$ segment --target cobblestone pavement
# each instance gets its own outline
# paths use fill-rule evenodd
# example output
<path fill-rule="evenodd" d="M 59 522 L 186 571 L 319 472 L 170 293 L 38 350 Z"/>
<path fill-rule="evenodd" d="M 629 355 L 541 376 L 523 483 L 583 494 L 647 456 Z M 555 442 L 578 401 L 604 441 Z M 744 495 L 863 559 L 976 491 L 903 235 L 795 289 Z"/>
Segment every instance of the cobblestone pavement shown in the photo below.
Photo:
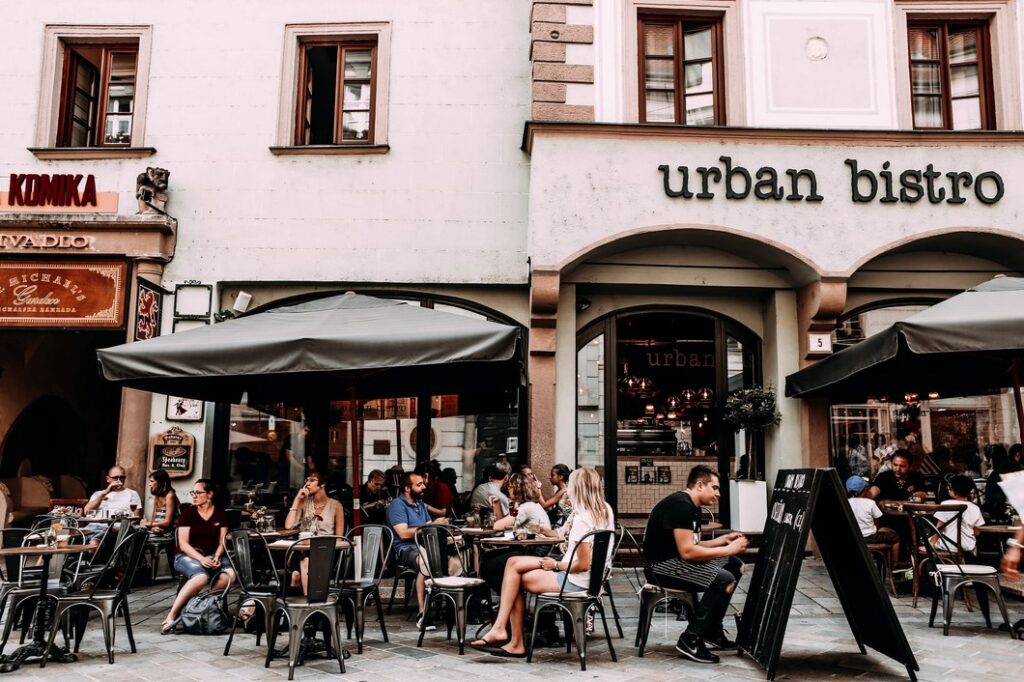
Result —
<path fill-rule="evenodd" d="M 337 663 L 315 657 L 296 670 L 295 679 L 346 679 L 351 681 L 426 682 L 518 676 L 525 680 L 564 679 L 610 680 L 616 682 L 703 679 L 726 680 L 764 680 L 764 673 L 755 663 L 730 651 L 717 666 L 698 665 L 680 658 L 674 650 L 675 640 L 684 625 L 671 614 L 657 614 L 644 658 L 638 658 L 632 645 L 637 623 L 637 607 L 625 575 L 621 571 L 613 582 L 626 639 L 612 639 L 620 661 L 611 662 L 602 639 L 591 638 L 587 672 L 580 672 L 576 653 L 566 654 L 564 648 L 540 650 L 534 662 L 496 658 L 470 650 L 460 658 L 455 640 L 447 642 L 443 630 L 427 633 L 423 648 L 417 649 L 414 622 L 398 609 L 386 619 L 391 643 L 382 643 L 375 621 L 368 622 L 364 654 L 352 656 L 347 662 L 347 676 L 337 678 Z M 269 669 L 263 667 L 263 647 L 256 647 L 254 635 L 237 635 L 229 657 L 221 655 L 227 637 L 159 636 L 158 626 L 173 597 L 174 584 L 164 579 L 158 586 L 136 592 L 132 599 L 138 654 L 130 654 L 122 626 L 118 628 L 115 665 L 107 665 L 98 623 L 90 623 L 77 663 L 48 665 L 44 670 L 32 664 L 13 674 L 20 680 L 178 680 L 287 679 L 287 661 L 275 660 Z M 867 655 L 860 655 L 821 562 L 806 560 L 789 622 L 777 679 L 906 680 L 906 671 L 899 664 L 869 649 Z M 986 629 L 978 609 L 968 613 L 962 601 L 956 604 L 950 636 L 943 638 L 941 628 L 927 628 L 927 599 L 912 609 L 909 595 L 897 599 L 895 606 L 919 664 L 921 680 L 1019 680 L 1024 669 L 1024 641 L 1014 641 L 1005 633 Z M 1012 599 L 1008 604 L 1012 621 L 1024 617 L 1024 603 Z M 740 589 L 733 603 L 741 606 L 744 595 Z"/>

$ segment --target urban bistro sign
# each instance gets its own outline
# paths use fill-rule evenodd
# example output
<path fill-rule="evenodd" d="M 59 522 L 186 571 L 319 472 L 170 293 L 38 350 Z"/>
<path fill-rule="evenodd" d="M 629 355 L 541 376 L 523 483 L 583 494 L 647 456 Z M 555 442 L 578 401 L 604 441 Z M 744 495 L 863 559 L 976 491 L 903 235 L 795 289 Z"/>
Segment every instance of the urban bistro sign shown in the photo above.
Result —
<path fill-rule="evenodd" d="M 122 262 L 48 262 L 36 261 L 6 262 L 0 261 L 0 327 L 117 328 L 123 326 L 124 314 L 126 263 Z"/>
<path fill-rule="evenodd" d="M 849 180 L 849 198 L 854 203 L 911 204 L 923 201 L 933 204 L 946 203 L 955 205 L 975 201 L 988 205 L 997 203 L 1004 197 L 1005 187 L 1002 177 L 992 170 L 978 173 L 937 170 L 932 163 L 917 169 L 895 169 L 887 160 L 878 168 L 863 167 L 856 159 L 845 159 Z M 719 156 L 719 165 L 697 167 L 692 170 L 687 166 L 679 166 L 673 171 L 669 165 L 660 165 L 664 192 L 668 197 L 707 200 L 723 195 L 726 199 L 739 200 L 752 196 L 759 200 L 821 202 L 826 199 L 819 191 L 817 176 L 813 169 L 781 169 L 765 166 L 752 170 L 734 163 L 730 156 Z"/>
<path fill-rule="evenodd" d="M 11 173 L 9 178 L 5 192 L 0 191 L 0 211 L 16 212 L 100 213 L 117 211 L 118 196 L 116 192 L 97 192 L 95 175 L 59 174 Z"/>

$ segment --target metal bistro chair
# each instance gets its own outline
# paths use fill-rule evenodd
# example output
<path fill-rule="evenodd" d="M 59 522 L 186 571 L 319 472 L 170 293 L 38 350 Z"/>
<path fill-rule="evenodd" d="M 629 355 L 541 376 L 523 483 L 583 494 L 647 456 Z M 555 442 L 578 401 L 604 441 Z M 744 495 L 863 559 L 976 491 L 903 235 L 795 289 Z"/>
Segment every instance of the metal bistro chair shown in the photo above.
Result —
<path fill-rule="evenodd" d="M 922 569 L 929 560 L 929 554 L 923 544 L 927 544 L 918 533 L 918 525 L 915 519 L 919 517 L 931 517 L 938 512 L 954 512 L 954 516 L 947 521 L 946 525 L 955 524 L 956 534 L 956 552 L 943 550 L 939 552 L 956 559 L 956 563 L 963 563 L 962 538 L 962 530 L 961 517 L 968 507 L 964 504 L 956 504 L 946 505 L 927 503 L 915 503 L 903 502 L 903 509 L 909 517 L 911 536 L 911 543 L 910 552 L 912 575 L 912 607 L 916 608 L 919 594 Z"/>
<path fill-rule="evenodd" d="M 625 529 L 621 524 L 616 523 L 615 537 L 606 577 L 603 586 L 603 595 L 607 596 L 617 631 L 619 639 L 623 639 L 624 635 L 623 631 L 611 588 L 611 570 L 617 557 L 624 537 Z"/>
<path fill-rule="evenodd" d="M 394 574 L 389 602 L 386 612 L 391 614 L 395 601 L 398 585 L 400 581 L 404 581 L 403 592 L 403 608 L 408 608 L 409 601 L 412 591 L 414 582 L 418 575 L 417 571 L 396 563 L 393 564 Z"/>
<path fill-rule="evenodd" d="M 304 655 L 302 643 L 306 622 L 317 613 L 326 618 L 331 627 L 335 656 L 339 664 L 341 673 L 345 673 L 344 654 L 341 646 L 340 627 L 338 616 L 338 595 L 330 590 L 331 583 L 337 579 L 342 560 L 339 556 L 339 541 L 344 542 L 344 538 L 332 534 L 301 539 L 292 543 L 285 556 L 285 566 L 293 566 L 292 560 L 308 554 L 307 581 L 307 594 L 303 596 L 289 596 L 285 591 L 275 605 L 272 613 L 270 630 L 268 635 L 265 667 L 269 667 L 275 652 L 275 644 L 278 632 L 277 614 L 283 614 L 289 626 L 289 680 L 294 679 L 294 669 Z"/>
<path fill-rule="evenodd" d="M 237 626 L 242 622 L 240 611 L 248 602 L 252 602 L 262 610 L 262 614 L 253 613 L 253 617 L 262 616 L 262 628 L 258 619 L 256 623 L 256 643 L 259 647 L 262 632 L 269 633 L 271 628 L 271 618 L 277 604 L 281 589 L 281 582 L 265 539 L 262 535 L 255 531 L 247 529 L 232 530 L 225 536 L 223 545 L 227 556 L 237 576 L 237 583 L 242 593 L 238 601 L 238 606 L 224 650 L 225 657 L 229 654 Z"/>
<path fill-rule="evenodd" d="M 938 551 L 931 541 L 934 537 L 945 538 L 938 529 L 926 516 L 918 514 L 913 516 L 918 536 L 925 548 L 931 568 L 929 572 L 935 582 L 936 589 L 933 593 L 929 627 L 933 627 L 940 598 L 943 606 L 943 634 L 948 635 L 956 592 L 962 587 L 973 586 L 988 628 L 992 628 L 987 591 L 991 591 L 995 596 L 1003 618 L 1011 637 L 1015 639 L 1015 634 L 1010 624 L 998 577 L 998 570 L 990 566 L 970 564 L 953 561 L 951 553 L 945 553 Z"/>
<path fill-rule="evenodd" d="M 3 569 L 0 573 L 0 616 L 2 616 L 12 594 L 17 590 L 24 587 L 27 576 L 23 576 L 24 557 L 11 555 L 4 558 Z M 11 528 L 0 529 L 0 547 L 20 547 L 24 545 L 26 539 L 33 531 L 29 528 Z M 16 618 L 15 614 L 18 609 L 14 603 L 17 599 L 11 599 L 12 605 L 5 619 L 5 632 L 9 633 Z M 4 637 L 0 643 L 0 654 L 2 654 L 8 638 Z M 37 571 L 35 577 L 42 575 Z"/>
<path fill-rule="evenodd" d="M 679 600 L 686 610 L 688 617 L 692 618 L 696 608 L 696 597 L 692 591 L 663 587 L 653 572 L 648 570 L 644 560 L 644 575 L 642 580 L 638 571 L 634 566 L 634 571 L 639 585 L 637 592 L 640 602 L 638 625 L 634 644 L 638 649 L 638 656 L 643 657 L 656 608 L 660 603 L 673 599 Z M 628 529 L 624 529 L 625 533 L 639 557 L 643 558 L 642 548 Z"/>
<path fill-rule="evenodd" d="M 342 579 L 336 587 L 342 600 L 352 605 L 352 619 L 346 614 L 347 636 L 351 638 L 354 619 L 357 645 L 357 653 L 362 654 L 365 622 L 365 606 L 368 599 L 372 598 L 375 603 L 384 643 L 389 642 L 384 616 L 379 586 L 392 549 L 393 539 L 393 532 L 389 526 L 374 524 L 365 524 L 352 529 L 345 537 L 354 545 L 358 537 L 361 549 L 359 579 L 355 578 L 355 551 L 351 551 L 348 556 L 348 566 L 342 571 Z"/>
<path fill-rule="evenodd" d="M 17 560 L 16 584 L 3 595 L 10 603 L 9 613 L 4 626 L 3 635 L 0 641 L 0 654 L 4 650 L 14 626 L 21 615 L 21 630 L 20 643 L 24 644 L 32 629 L 31 625 L 36 613 L 35 607 L 41 581 L 46 578 L 48 597 L 53 598 L 61 594 L 66 594 L 77 581 L 77 564 L 65 562 L 66 557 L 60 557 L 55 562 L 51 563 L 49 576 L 42 576 L 41 567 L 28 565 L 29 561 L 35 557 L 12 557 Z M 22 546 L 45 544 L 45 531 L 40 528 L 26 532 L 21 541 Z M 84 544 L 84 534 L 76 529 L 66 529 L 70 544 Z"/>
<path fill-rule="evenodd" d="M 527 662 L 531 662 L 539 615 L 545 609 L 549 607 L 559 608 L 563 613 L 563 623 L 566 616 L 572 619 L 572 632 L 576 641 L 581 670 L 586 671 L 586 661 L 587 639 L 585 629 L 585 615 L 592 607 L 600 614 L 608 647 L 612 660 L 618 662 L 609 631 L 602 600 L 602 587 L 607 577 L 611 559 L 610 550 L 613 544 L 614 532 L 610 530 L 595 530 L 586 534 L 574 548 L 568 559 L 570 567 L 574 561 L 575 555 L 581 545 L 590 538 L 592 542 L 592 555 L 587 589 L 580 592 L 566 593 L 564 585 L 557 593 L 543 593 L 537 596 L 533 614 L 533 625 L 531 635 L 527 648 Z M 566 635 L 567 651 L 571 650 L 571 641 L 566 622 Z"/>
<path fill-rule="evenodd" d="M 439 597 L 449 600 L 454 608 L 460 656 L 464 654 L 468 602 L 475 596 L 481 599 L 490 595 L 484 580 L 466 575 L 467 562 L 460 549 L 452 532 L 444 526 L 432 524 L 416 528 L 415 541 L 420 554 L 419 565 L 425 577 L 425 599 L 424 610 L 419 629 L 418 647 L 422 647 L 426 625 L 430 620 L 433 602 Z M 454 547 L 459 565 L 457 574 L 453 575 L 449 563 L 449 547 Z M 449 624 L 447 638 L 451 638 L 451 624 Z"/>
<path fill-rule="evenodd" d="M 116 617 L 119 610 L 123 618 L 131 652 L 137 652 L 131 624 L 131 617 L 127 599 L 135 573 L 140 562 L 147 533 L 141 529 L 132 529 L 118 544 L 88 591 L 58 596 L 47 645 L 39 667 L 44 667 L 61 621 L 75 607 L 87 607 L 100 612 L 105 647 L 107 652 L 109 665 L 114 663 L 113 643 L 115 639 Z M 87 619 L 82 619 L 76 633 L 74 652 L 78 651 Z M 114 583 L 114 588 L 102 588 L 107 583 Z"/>
<path fill-rule="evenodd" d="M 77 590 L 82 583 L 97 577 L 104 571 L 109 559 L 113 556 L 116 548 L 120 546 L 133 527 L 127 519 L 117 523 L 110 523 L 101 534 L 97 548 L 89 556 L 83 555 L 78 561 L 77 578 L 72 587 Z"/>

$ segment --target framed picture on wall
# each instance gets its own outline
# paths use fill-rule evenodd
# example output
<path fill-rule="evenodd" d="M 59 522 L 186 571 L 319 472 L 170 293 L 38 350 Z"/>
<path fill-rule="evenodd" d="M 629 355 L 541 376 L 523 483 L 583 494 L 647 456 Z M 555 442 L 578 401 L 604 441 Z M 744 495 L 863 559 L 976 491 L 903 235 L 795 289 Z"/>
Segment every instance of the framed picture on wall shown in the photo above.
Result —
<path fill-rule="evenodd" d="M 657 466 L 657 484 L 671 484 L 672 480 L 671 473 L 671 466 Z"/>
<path fill-rule="evenodd" d="M 167 421 L 197 422 L 203 420 L 204 408 L 205 403 L 203 401 L 189 398 L 167 396 L 166 417 Z"/>
<path fill-rule="evenodd" d="M 639 466 L 633 466 L 627 465 L 625 468 L 625 484 L 639 484 Z"/>

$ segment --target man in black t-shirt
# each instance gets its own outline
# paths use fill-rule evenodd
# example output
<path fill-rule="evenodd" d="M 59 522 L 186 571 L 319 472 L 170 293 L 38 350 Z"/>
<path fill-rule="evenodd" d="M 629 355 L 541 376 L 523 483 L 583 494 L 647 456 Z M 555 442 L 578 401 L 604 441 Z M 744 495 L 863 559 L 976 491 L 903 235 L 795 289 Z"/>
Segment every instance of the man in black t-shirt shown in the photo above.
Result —
<path fill-rule="evenodd" d="M 925 481 L 924 476 L 919 472 L 911 469 L 912 456 L 906 449 L 898 449 L 893 454 L 891 460 L 891 469 L 878 474 L 872 484 L 870 491 L 870 497 L 880 500 L 923 502 L 926 498 Z"/>
<path fill-rule="evenodd" d="M 673 493 L 659 502 L 652 511 L 646 527 L 643 550 L 647 580 L 666 588 L 705 593 L 675 648 L 685 656 L 699 663 L 718 663 L 719 657 L 708 650 L 707 644 L 723 649 L 735 648 L 735 642 L 728 640 L 722 624 L 733 592 L 743 570 L 743 563 L 736 557 L 746 549 L 749 541 L 740 533 L 731 533 L 708 541 L 700 541 L 701 506 L 714 504 L 720 496 L 719 475 L 706 465 L 697 465 L 689 473 L 686 491 Z"/>

